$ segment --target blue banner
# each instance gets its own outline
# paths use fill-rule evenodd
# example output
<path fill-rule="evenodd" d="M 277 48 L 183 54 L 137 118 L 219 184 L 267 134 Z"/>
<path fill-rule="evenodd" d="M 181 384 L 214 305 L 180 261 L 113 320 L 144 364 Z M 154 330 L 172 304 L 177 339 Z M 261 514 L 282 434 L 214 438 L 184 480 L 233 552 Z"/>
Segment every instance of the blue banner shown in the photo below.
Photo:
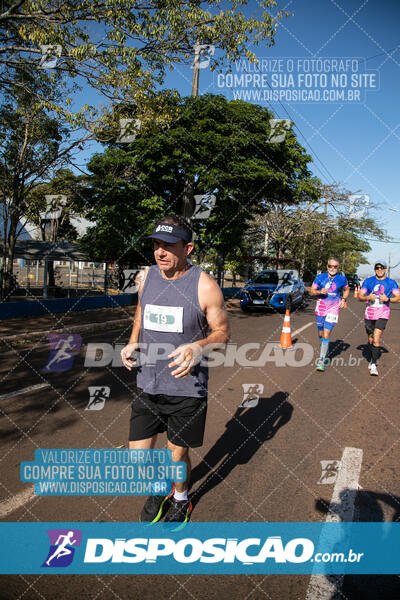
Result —
<path fill-rule="evenodd" d="M 180 524 L 157 523 L 152 525 L 126 522 L 116 523 L 43 523 L 17 522 L 0 524 L 1 531 L 0 574 L 245 574 L 392 574 L 399 573 L 400 523 L 189 523 L 181 531 L 175 531 Z"/>
<path fill-rule="evenodd" d="M 172 461 L 172 454 L 170 450 L 160 449 L 139 450 L 91 449 L 37 449 L 35 453 L 35 460 L 22 462 L 20 466 L 20 481 L 34 483 L 35 495 L 71 496 L 100 495 L 166 495 L 172 492 L 172 481 L 186 481 L 186 463 L 182 461 Z"/>

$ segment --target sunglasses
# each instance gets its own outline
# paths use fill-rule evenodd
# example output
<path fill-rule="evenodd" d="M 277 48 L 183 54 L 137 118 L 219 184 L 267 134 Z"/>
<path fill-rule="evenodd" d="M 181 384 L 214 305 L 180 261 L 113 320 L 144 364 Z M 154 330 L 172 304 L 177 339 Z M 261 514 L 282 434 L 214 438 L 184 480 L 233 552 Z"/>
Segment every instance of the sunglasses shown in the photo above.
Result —
<path fill-rule="evenodd" d="M 380 265 L 376 265 L 375 268 L 375 270 L 383 270 L 386 268 Z"/>
<path fill-rule="evenodd" d="M 327 267 L 329 268 L 333 268 L 337 269 L 338 267 L 338 265 L 332 265 L 328 264 Z"/>

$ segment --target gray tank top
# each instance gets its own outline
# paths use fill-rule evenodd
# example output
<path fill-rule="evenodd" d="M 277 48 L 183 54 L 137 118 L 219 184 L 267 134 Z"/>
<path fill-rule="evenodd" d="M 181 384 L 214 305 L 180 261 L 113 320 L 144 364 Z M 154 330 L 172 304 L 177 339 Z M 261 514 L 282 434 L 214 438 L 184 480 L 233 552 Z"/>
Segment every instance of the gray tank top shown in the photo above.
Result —
<path fill-rule="evenodd" d="M 176 379 L 170 374 L 174 369 L 167 366 L 173 359 L 167 358 L 168 354 L 181 345 L 207 337 L 207 321 L 198 301 L 198 286 L 201 269 L 192 265 L 183 276 L 174 280 L 163 279 L 158 265 L 153 265 L 148 272 L 140 298 L 141 305 L 140 352 L 137 386 L 150 395 L 163 394 L 171 396 L 207 397 L 208 375 L 208 367 L 198 363 L 186 378 Z"/>

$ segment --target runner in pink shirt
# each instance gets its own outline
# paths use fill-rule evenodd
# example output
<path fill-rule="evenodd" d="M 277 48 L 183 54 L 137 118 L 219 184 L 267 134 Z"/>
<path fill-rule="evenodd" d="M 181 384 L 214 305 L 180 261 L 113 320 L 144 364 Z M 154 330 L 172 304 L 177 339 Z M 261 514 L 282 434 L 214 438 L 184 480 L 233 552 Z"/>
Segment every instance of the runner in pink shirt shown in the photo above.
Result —
<path fill-rule="evenodd" d="M 377 363 L 381 353 L 380 342 L 382 333 L 385 328 L 390 315 L 390 302 L 400 302 L 400 291 L 396 282 L 386 276 L 387 263 L 382 260 L 377 260 L 374 265 L 375 275 L 366 279 L 363 283 L 358 297 L 359 301 L 367 301 L 365 313 L 365 326 L 368 337 L 368 346 L 370 351 L 371 359 L 368 367 L 371 375 L 378 376 Z"/>
<path fill-rule="evenodd" d="M 317 301 L 315 310 L 316 318 L 316 324 L 318 331 L 320 346 L 320 355 L 317 364 L 317 370 L 323 372 L 329 361 L 327 357 L 329 346 L 331 333 L 338 320 L 340 309 L 345 307 L 345 301 L 349 294 L 349 288 L 347 280 L 345 276 L 338 274 L 339 261 L 334 257 L 330 257 L 327 262 L 328 273 L 318 274 L 308 291 L 311 296 L 317 296 Z"/>

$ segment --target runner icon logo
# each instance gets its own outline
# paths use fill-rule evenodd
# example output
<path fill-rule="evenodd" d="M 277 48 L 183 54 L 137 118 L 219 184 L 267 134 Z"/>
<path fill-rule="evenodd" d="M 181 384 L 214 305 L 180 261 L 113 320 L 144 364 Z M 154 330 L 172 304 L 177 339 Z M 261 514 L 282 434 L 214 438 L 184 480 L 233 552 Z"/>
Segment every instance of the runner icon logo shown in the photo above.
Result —
<path fill-rule="evenodd" d="M 334 484 L 337 478 L 341 464 L 341 462 L 336 460 L 323 460 L 325 461 L 320 461 L 322 473 L 320 478 L 317 484 Z"/>
<path fill-rule="evenodd" d="M 85 410 L 101 410 L 104 408 L 105 402 L 110 396 L 110 387 L 106 386 L 89 386 L 88 389 L 90 397 L 88 404 Z"/>
<path fill-rule="evenodd" d="M 48 334 L 47 337 L 50 344 L 50 354 L 47 363 L 41 372 L 64 372 L 72 368 L 73 363 L 75 356 L 75 352 L 79 351 L 82 343 L 82 337 L 78 334 Z"/>
<path fill-rule="evenodd" d="M 70 566 L 74 558 L 75 548 L 80 546 L 82 538 L 82 532 L 79 530 L 57 529 L 46 530 L 50 541 L 50 546 L 47 557 L 41 566 L 57 568 Z"/>
<path fill-rule="evenodd" d="M 257 383 L 245 383 L 247 384 L 242 384 L 243 396 L 242 402 L 239 406 L 244 408 L 257 407 L 259 400 L 259 395 L 263 393 L 264 389 L 264 385 Z"/>

